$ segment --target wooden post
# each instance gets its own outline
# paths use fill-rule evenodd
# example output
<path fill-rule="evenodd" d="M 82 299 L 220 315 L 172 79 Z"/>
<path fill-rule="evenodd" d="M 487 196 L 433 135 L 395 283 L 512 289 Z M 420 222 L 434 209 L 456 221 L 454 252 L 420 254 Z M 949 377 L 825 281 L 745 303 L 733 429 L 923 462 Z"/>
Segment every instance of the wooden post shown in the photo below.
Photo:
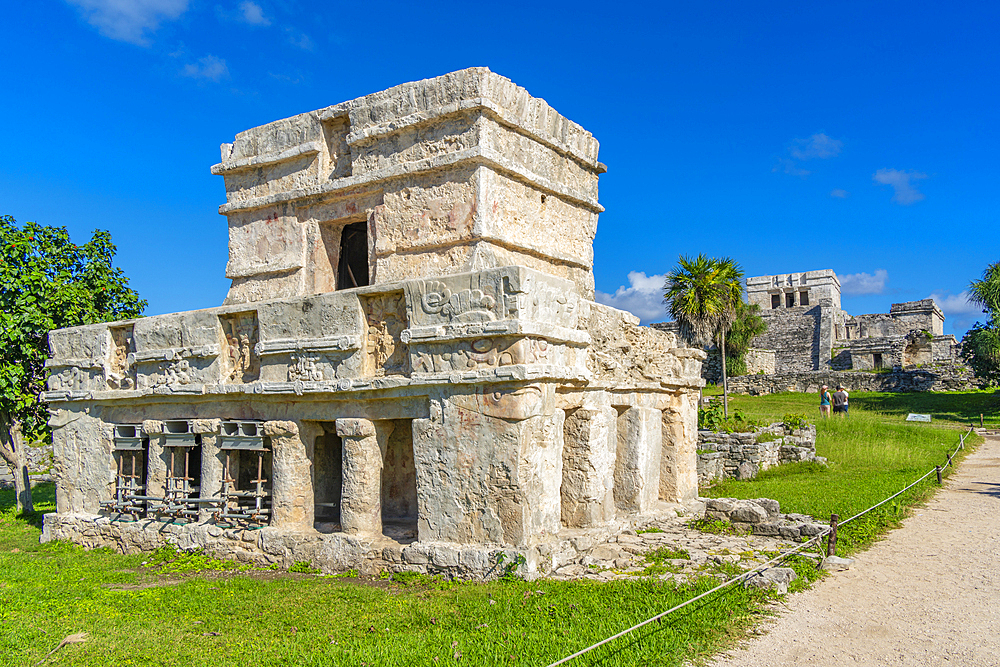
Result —
<path fill-rule="evenodd" d="M 981 413 L 980 418 L 981 423 L 981 427 L 984 427 L 984 417 L 983 413 Z"/>
<path fill-rule="evenodd" d="M 936 467 L 937 481 L 940 486 L 942 483 L 942 474 L 941 467 L 942 466 L 938 465 Z"/>
<path fill-rule="evenodd" d="M 947 455 L 948 461 L 948 465 L 951 466 L 952 464 L 952 457 L 950 453 Z"/>
<path fill-rule="evenodd" d="M 828 535 L 827 556 L 835 556 L 838 524 L 839 520 L 839 515 L 835 514 L 831 514 L 830 523 L 831 532 Z"/>

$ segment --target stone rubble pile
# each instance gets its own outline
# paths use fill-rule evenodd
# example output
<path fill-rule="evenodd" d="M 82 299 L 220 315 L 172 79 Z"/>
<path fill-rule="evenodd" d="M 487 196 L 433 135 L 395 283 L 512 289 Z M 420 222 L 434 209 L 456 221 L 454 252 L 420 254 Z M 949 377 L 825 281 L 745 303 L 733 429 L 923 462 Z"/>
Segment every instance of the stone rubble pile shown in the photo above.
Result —
<path fill-rule="evenodd" d="M 779 501 L 764 498 L 745 500 L 729 498 L 706 499 L 705 518 L 730 522 L 738 530 L 750 532 L 757 536 L 777 537 L 787 540 L 797 540 L 814 537 L 819 534 L 827 527 L 823 524 L 817 522 L 810 516 L 792 513 L 781 514 Z"/>
<path fill-rule="evenodd" d="M 598 543 L 592 543 L 585 539 L 573 542 L 573 552 L 556 554 L 554 560 L 555 567 L 549 577 L 557 580 L 578 579 L 605 581 L 653 576 L 681 584 L 690 582 L 708 573 L 723 577 L 716 569 L 725 564 L 735 565 L 743 570 L 750 570 L 768 561 L 776 551 L 786 550 L 796 545 L 781 535 L 760 535 L 747 533 L 740 535 L 707 533 L 688 526 L 692 516 L 677 516 L 658 519 L 637 530 L 629 529 Z M 664 552 L 680 555 L 686 554 L 688 558 L 663 558 Z"/>

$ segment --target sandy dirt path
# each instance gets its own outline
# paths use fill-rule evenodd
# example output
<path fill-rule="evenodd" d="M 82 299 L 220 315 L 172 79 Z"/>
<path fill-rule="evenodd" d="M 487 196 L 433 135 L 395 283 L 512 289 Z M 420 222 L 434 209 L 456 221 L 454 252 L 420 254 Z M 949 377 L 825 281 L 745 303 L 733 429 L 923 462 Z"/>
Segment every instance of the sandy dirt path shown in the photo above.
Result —
<path fill-rule="evenodd" d="M 790 596 L 779 608 L 779 618 L 762 626 L 762 634 L 749 641 L 747 645 L 711 663 L 713 667 L 854 666 L 1000 666 L 1000 436 L 988 436 L 985 443 L 966 458 L 940 493 L 882 541 L 857 556 L 850 571 L 834 573 L 805 592 Z"/>

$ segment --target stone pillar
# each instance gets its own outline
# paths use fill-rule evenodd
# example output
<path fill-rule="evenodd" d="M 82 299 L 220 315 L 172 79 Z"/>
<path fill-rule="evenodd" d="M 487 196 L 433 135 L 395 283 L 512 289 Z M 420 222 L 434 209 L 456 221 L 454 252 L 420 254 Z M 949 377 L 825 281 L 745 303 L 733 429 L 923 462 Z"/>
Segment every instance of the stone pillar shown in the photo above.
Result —
<path fill-rule="evenodd" d="M 156 420 L 144 420 L 142 424 L 141 432 L 148 438 L 147 466 L 146 477 L 146 495 L 151 497 L 162 498 L 165 492 L 167 470 L 167 466 L 164 456 L 164 450 L 165 438 L 163 434 L 164 430 L 164 422 Z"/>
<path fill-rule="evenodd" d="M 691 390 L 672 395 L 669 406 L 662 411 L 662 451 L 660 463 L 660 475 L 659 498 L 671 502 L 685 503 L 696 499 L 698 495 L 697 456 L 697 407 L 698 393 Z"/>
<path fill-rule="evenodd" d="M 350 534 L 371 535 L 382 535 L 382 516 L 381 498 L 382 472 L 386 442 L 394 427 L 391 421 L 373 421 L 353 418 L 336 420 L 337 434 L 342 438 L 343 454 L 343 479 L 341 509 L 341 524 L 343 532 Z"/>
<path fill-rule="evenodd" d="M 563 412 L 555 409 L 555 385 L 537 384 L 520 386 L 440 387 L 441 394 L 431 397 L 430 418 L 412 420 L 415 465 L 417 474 L 418 530 L 420 542 L 494 543 L 517 547 L 528 546 L 539 535 L 560 530 L 560 486 L 562 478 Z"/>
<path fill-rule="evenodd" d="M 271 526 L 284 530 L 304 530 L 312 528 L 313 508 L 314 501 L 311 482 L 310 463 L 296 423 L 289 421 L 268 421 L 264 423 L 263 432 L 270 440 L 272 451 L 272 513 Z"/>
<path fill-rule="evenodd" d="M 220 497 L 224 467 L 224 457 L 219 447 L 219 435 L 221 428 L 221 419 L 195 419 L 192 424 L 192 432 L 201 436 L 202 453 L 201 458 L 201 477 L 199 494 L 200 498 Z M 200 504 L 198 518 L 200 522 L 208 521 L 219 506 Z"/>
<path fill-rule="evenodd" d="M 561 492 L 561 521 L 566 527 L 581 528 L 600 524 L 614 519 L 615 513 L 614 490 L 614 474 L 617 446 L 617 411 L 609 406 L 601 408 L 580 408 L 567 413 L 564 426 L 563 466 Z"/>
<path fill-rule="evenodd" d="M 617 509 L 629 513 L 643 513 L 651 510 L 659 495 L 659 480 L 662 443 L 661 428 L 661 412 L 655 408 L 635 406 L 629 408 L 618 417 L 617 459 L 614 477 L 614 496 Z"/>

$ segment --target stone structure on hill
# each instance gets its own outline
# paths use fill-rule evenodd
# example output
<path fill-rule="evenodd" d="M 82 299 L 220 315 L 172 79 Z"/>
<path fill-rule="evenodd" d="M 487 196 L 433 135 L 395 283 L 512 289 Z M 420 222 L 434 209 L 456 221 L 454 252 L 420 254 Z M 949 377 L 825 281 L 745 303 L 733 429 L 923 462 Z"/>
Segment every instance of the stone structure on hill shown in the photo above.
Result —
<path fill-rule="evenodd" d="M 748 302 L 759 305 L 769 330 L 755 341 L 756 346 L 776 350 L 776 373 L 827 370 L 865 370 L 922 365 L 938 362 L 950 363 L 957 359 L 959 348 L 954 336 L 943 334 L 944 315 L 932 299 L 892 304 L 889 313 L 852 316 L 841 309 L 840 281 L 832 270 L 752 277 L 746 280 Z"/>
<path fill-rule="evenodd" d="M 165 539 L 253 562 L 288 565 L 305 559 L 324 569 L 415 569 L 475 577 L 497 571 L 498 561 L 522 562 L 525 573 L 543 573 L 568 559 L 579 536 L 597 539 L 697 498 L 697 405 L 704 352 L 679 345 L 675 335 L 639 326 L 637 317 L 593 302 L 592 247 L 599 212 L 597 142 L 588 132 L 505 78 L 479 67 L 409 84 L 248 130 L 222 146 L 222 162 L 211 169 L 226 181 L 231 290 L 222 307 L 52 331 L 49 388 L 57 483 L 57 513 L 46 515 L 43 539 L 67 538 L 88 546 L 109 545 L 127 551 L 153 548 Z"/>

